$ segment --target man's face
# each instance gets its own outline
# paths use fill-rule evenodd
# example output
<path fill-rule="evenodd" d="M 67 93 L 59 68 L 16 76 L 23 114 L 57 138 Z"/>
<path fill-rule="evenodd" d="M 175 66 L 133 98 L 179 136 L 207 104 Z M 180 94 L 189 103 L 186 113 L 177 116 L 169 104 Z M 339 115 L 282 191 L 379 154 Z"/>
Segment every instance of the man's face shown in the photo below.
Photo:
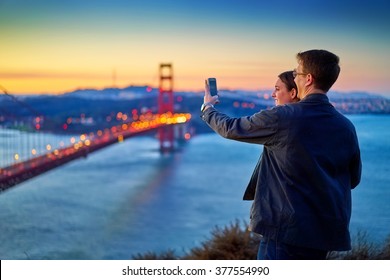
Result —
<path fill-rule="evenodd" d="M 307 73 L 304 73 L 302 64 L 300 63 L 299 63 L 295 70 L 294 68 L 295 73 L 295 77 L 294 80 L 297 86 L 298 92 L 298 98 L 302 99 L 304 96 L 306 80 Z"/>

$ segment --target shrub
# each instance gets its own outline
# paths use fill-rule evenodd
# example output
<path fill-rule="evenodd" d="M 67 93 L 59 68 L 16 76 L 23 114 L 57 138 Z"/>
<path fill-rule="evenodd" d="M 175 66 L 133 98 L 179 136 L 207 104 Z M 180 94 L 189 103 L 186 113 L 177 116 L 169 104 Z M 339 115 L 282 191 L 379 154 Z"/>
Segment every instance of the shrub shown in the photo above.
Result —
<path fill-rule="evenodd" d="M 390 260 L 390 236 L 381 244 L 376 244 L 370 241 L 369 235 L 365 232 L 359 231 L 352 241 L 352 250 L 345 252 L 332 252 L 328 257 L 328 259 L 358 260 Z"/>
<path fill-rule="evenodd" d="M 191 249 L 189 253 L 183 257 L 184 259 L 199 260 L 250 260 L 256 259 L 258 245 L 259 243 L 259 238 L 253 233 L 247 230 L 247 226 L 246 222 L 242 228 L 240 223 L 238 220 L 231 224 L 222 228 L 216 226 L 211 233 L 212 237 L 201 244 L 202 246 Z"/>

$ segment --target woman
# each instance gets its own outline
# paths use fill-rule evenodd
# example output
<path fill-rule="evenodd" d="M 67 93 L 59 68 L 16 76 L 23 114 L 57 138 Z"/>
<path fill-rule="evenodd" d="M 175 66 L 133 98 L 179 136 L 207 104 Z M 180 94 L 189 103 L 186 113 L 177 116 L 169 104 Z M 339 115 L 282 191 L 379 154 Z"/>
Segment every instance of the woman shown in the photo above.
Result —
<path fill-rule="evenodd" d="M 298 92 L 297 87 L 294 80 L 293 71 L 286 71 L 278 75 L 278 78 L 275 84 L 275 89 L 272 94 L 275 101 L 275 105 L 282 105 L 290 103 L 298 102 L 300 100 L 297 96 Z M 246 192 L 244 195 L 244 200 L 253 200 L 257 185 L 257 181 L 259 177 L 259 171 L 261 160 L 262 154 L 260 157 L 254 170 L 250 180 L 247 187 Z"/>
<path fill-rule="evenodd" d="M 299 100 L 297 96 L 298 91 L 295 82 L 294 83 L 293 71 L 286 71 L 277 76 L 279 77 L 278 78 L 275 84 L 275 89 L 272 94 L 272 98 L 273 97 L 275 101 L 275 105 L 281 105 L 289 103 L 298 102 Z"/>
<path fill-rule="evenodd" d="M 286 71 L 278 75 L 278 78 L 275 84 L 275 88 L 273 92 L 272 91 L 272 96 L 275 101 L 276 106 L 290 103 L 299 102 L 298 94 L 298 90 L 294 80 L 293 71 Z M 259 168 L 261 161 L 261 155 L 255 168 L 248 186 L 255 192 L 256 187 L 259 174 Z M 259 246 L 258 252 L 257 259 L 264 259 L 264 255 L 266 254 L 266 250 L 263 246 Z M 252 203 L 252 208 L 254 205 Z"/>

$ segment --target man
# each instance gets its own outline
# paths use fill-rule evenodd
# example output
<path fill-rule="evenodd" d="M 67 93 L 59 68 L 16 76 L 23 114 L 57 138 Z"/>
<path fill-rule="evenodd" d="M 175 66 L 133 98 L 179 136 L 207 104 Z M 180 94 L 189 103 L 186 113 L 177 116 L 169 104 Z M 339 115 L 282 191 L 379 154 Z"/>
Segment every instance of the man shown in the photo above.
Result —
<path fill-rule="evenodd" d="M 340 71 L 339 58 L 332 53 L 324 50 L 310 50 L 297 54 L 298 67 L 294 71 L 300 102 L 275 107 L 269 110 L 264 110 L 249 117 L 232 118 L 217 111 L 214 106 L 218 101 L 218 96 L 211 96 L 206 86 L 201 118 L 215 131 L 225 138 L 251 143 L 263 144 L 264 148 L 260 163 L 253 175 L 244 194 L 244 200 L 253 200 L 250 218 L 250 230 L 262 236 L 259 247 L 258 259 L 325 259 L 329 251 L 351 250 L 349 227 L 351 212 L 351 190 L 359 184 L 361 173 L 361 157 L 356 132 L 352 123 L 331 105 L 326 94 L 337 79 Z"/>

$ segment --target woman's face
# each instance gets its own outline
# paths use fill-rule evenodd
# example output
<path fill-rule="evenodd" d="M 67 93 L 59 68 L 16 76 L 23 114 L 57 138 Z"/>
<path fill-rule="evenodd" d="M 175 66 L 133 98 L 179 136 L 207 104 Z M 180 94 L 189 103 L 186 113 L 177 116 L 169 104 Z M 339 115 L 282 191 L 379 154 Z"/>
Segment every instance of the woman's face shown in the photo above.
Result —
<path fill-rule="evenodd" d="M 286 84 L 282 82 L 282 81 L 279 77 L 275 84 L 275 89 L 272 94 L 272 98 L 273 97 L 275 101 L 275 105 L 281 105 L 289 103 L 295 102 L 296 94 L 295 88 L 290 91 L 287 88 Z"/>

